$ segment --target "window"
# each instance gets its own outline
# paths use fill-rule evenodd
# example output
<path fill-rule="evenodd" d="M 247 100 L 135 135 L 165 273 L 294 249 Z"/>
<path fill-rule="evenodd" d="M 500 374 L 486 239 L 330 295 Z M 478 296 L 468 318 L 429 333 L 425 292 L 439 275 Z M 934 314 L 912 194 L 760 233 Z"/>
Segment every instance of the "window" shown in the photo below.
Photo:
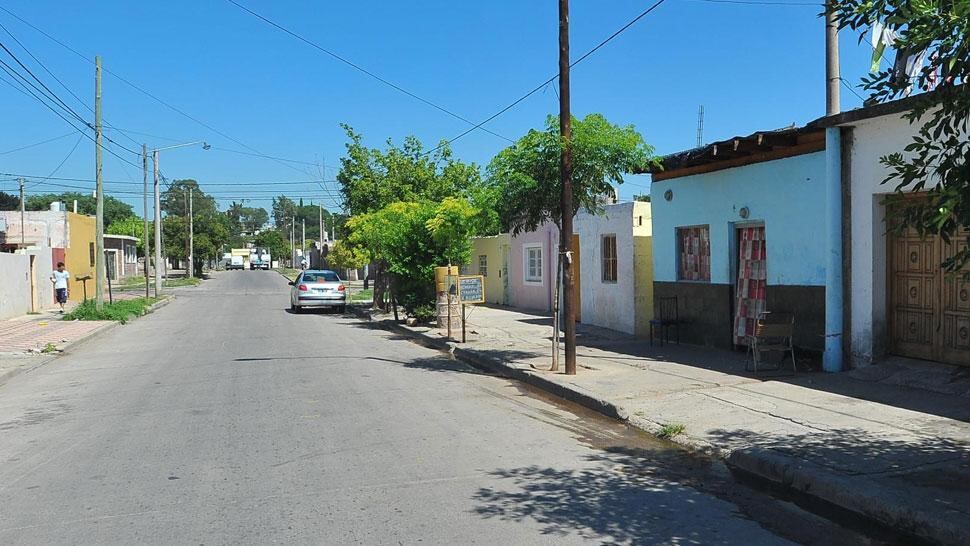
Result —
<path fill-rule="evenodd" d="M 90 244 L 89 242 L 89 253 L 90 267 L 94 267 L 96 263 L 95 256 L 95 243 L 91 242 Z"/>
<path fill-rule="evenodd" d="M 617 282 L 617 258 L 616 237 L 615 233 L 602 236 L 601 243 L 602 277 L 602 282 Z"/>
<path fill-rule="evenodd" d="M 487 277 L 487 255 L 478 255 L 478 274 L 482 276 Z"/>
<path fill-rule="evenodd" d="M 331 271 L 322 271 L 320 272 L 304 272 L 301 281 L 307 283 L 341 282 L 337 274 Z"/>
<path fill-rule="evenodd" d="M 678 260 L 678 279 L 686 281 L 710 281 L 711 277 L 710 262 L 710 242 L 709 225 L 677 228 Z"/>
<path fill-rule="evenodd" d="M 524 268 L 524 280 L 526 283 L 541 284 L 543 279 L 542 246 L 538 245 L 526 246 L 523 248 Z"/>

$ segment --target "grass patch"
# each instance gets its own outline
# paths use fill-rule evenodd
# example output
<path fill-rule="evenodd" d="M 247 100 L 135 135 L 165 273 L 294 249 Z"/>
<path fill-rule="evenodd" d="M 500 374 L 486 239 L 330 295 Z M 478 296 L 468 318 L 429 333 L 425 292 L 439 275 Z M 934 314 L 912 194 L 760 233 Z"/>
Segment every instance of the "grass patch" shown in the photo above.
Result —
<path fill-rule="evenodd" d="M 101 312 L 96 311 L 94 300 L 88 300 L 79 305 L 72 311 L 63 316 L 63 320 L 105 321 L 117 321 L 124 324 L 133 316 L 141 316 L 145 314 L 148 307 L 157 302 L 160 298 L 135 298 L 128 300 L 122 300 L 112 303 L 105 302 Z"/>
<path fill-rule="evenodd" d="M 302 270 L 290 268 L 276 268 L 275 270 L 291 281 L 295 280 L 301 271 Z"/>
<path fill-rule="evenodd" d="M 172 288 L 190 286 L 198 286 L 203 280 L 197 277 L 189 278 L 179 278 L 165 279 L 162 284 L 164 288 Z M 145 285 L 145 280 L 143 276 L 141 277 L 130 277 L 126 279 L 121 283 L 114 284 L 114 288 L 122 290 L 137 289 L 144 289 Z M 154 278 L 150 278 L 150 285 L 154 288 Z"/>
<path fill-rule="evenodd" d="M 666 439 L 674 438 L 673 437 L 683 433 L 686 428 L 684 424 L 664 424 L 661 428 L 657 435 L 659 438 Z"/>
<path fill-rule="evenodd" d="M 57 352 L 57 348 L 55 344 L 51 342 L 48 342 L 45 347 L 40 350 L 41 353 L 46 354 Z"/>
<path fill-rule="evenodd" d="M 350 301 L 371 301 L 373 298 L 373 289 L 367 288 L 369 289 L 363 289 L 359 291 L 356 291 L 351 294 Z"/>
<path fill-rule="evenodd" d="M 184 276 L 183 278 L 179 278 L 169 279 L 163 281 L 163 287 L 168 287 L 172 288 L 177 287 L 192 286 L 196 286 L 202 283 L 202 278 L 194 277 L 189 278 Z"/>

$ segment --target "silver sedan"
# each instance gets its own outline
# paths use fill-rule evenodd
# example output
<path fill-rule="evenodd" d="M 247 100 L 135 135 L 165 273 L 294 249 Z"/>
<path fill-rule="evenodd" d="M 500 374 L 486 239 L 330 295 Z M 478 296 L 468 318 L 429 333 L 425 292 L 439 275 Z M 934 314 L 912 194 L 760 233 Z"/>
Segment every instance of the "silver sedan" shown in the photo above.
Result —
<path fill-rule="evenodd" d="M 343 313 L 346 307 L 346 287 L 334 271 L 326 270 L 305 270 L 298 275 L 295 281 L 288 282 L 291 286 L 290 295 L 290 310 L 299 313 L 301 309 L 309 307 L 325 307 L 336 308 L 338 312 Z"/>

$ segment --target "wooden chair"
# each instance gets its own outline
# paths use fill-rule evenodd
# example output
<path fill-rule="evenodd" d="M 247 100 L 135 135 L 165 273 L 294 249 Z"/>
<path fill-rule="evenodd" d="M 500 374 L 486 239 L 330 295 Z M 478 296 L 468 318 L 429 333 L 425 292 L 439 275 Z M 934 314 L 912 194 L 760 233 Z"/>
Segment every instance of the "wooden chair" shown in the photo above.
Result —
<path fill-rule="evenodd" d="M 670 297 L 656 298 L 655 318 L 650 320 L 650 345 L 653 345 L 655 330 L 659 330 L 660 336 L 660 345 L 663 346 L 665 341 L 669 342 L 669 330 L 672 328 L 676 329 L 676 342 L 680 344 L 679 330 L 682 322 L 679 318 L 678 303 L 678 298 L 675 296 Z"/>
<path fill-rule="evenodd" d="M 776 367 L 766 369 L 773 370 L 780 370 L 785 358 L 786 353 L 791 353 L 792 370 L 796 374 L 796 362 L 793 341 L 795 318 L 793 314 L 774 314 L 766 312 L 760 314 L 756 322 L 754 334 L 748 336 L 748 345 L 750 362 L 753 366 L 753 371 L 757 374 L 759 366 L 763 363 L 762 356 L 764 352 L 778 351 L 782 353 L 781 359 Z M 746 366 L 746 371 L 751 371 L 751 369 Z"/>

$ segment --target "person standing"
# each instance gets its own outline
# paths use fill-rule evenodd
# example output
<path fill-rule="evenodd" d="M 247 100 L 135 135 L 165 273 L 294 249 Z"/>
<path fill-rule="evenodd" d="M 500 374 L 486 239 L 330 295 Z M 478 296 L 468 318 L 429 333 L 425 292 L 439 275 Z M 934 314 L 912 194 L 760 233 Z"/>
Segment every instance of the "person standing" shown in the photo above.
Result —
<path fill-rule="evenodd" d="M 56 299 L 57 302 L 60 306 L 60 313 L 63 314 L 65 310 L 65 305 L 68 300 L 68 283 L 70 276 L 69 272 L 65 270 L 65 264 L 58 261 L 56 270 L 51 275 L 50 279 L 54 286 Z"/>

